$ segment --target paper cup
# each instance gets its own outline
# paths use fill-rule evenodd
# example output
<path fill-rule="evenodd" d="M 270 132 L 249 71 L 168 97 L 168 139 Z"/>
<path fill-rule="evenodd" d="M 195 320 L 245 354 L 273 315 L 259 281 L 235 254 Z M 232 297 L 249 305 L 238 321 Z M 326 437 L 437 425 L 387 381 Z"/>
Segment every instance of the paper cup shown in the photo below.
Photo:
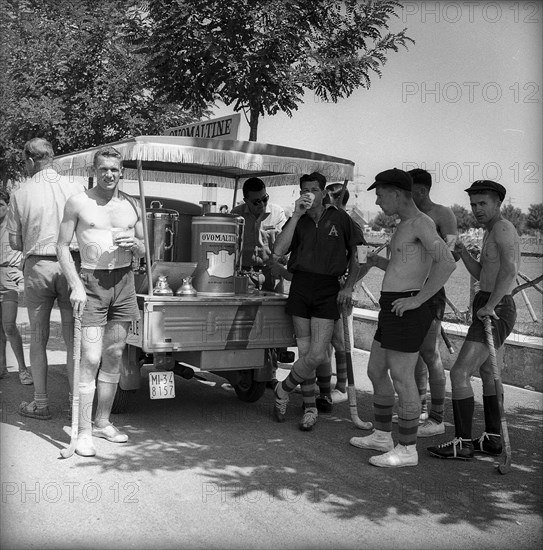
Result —
<path fill-rule="evenodd" d="M 313 204 L 315 197 L 314 193 L 310 192 L 306 192 L 308 193 L 303 193 L 310 199 L 311 203 L 307 208 L 308 209 L 310 209 L 313 205 Z"/>
<path fill-rule="evenodd" d="M 358 245 L 357 248 L 358 262 L 359 264 L 363 264 L 367 263 L 368 248 L 370 248 L 366 245 Z"/>

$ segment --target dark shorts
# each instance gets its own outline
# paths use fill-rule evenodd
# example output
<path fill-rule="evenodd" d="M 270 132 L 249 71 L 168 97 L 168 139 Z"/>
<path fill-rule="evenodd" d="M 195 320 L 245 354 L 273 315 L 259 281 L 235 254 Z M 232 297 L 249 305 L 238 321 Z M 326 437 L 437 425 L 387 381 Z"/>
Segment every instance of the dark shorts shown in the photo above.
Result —
<path fill-rule="evenodd" d="M 391 311 L 392 303 L 398 299 L 417 295 L 419 290 L 406 292 L 382 292 L 379 302 L 381 308 L 378 317 L 378 326 L 374 338 L 385 349 L 411 353 L 418 352 L 424 340 L 433 320 L 433 316 L 428 301 L 416 309 L 407 311 L 400 317 Z"/>
<path fill-rule="evenodd" d="M 85 287 L 87 300 L 82 317 L 82 326 L 105 326 L 108 321 L 130 322 L 140 318 L 135 289 L 133 271 L 131 266 L 110 270 L 99 270 L 81 269 L 80 277 Z"/>
<path fill-rule="evenodd" d="M 513 297 L 506 294 L 494 309 L 499 318 L 498 320 L 491 318 L 493 336 L 496 349 L 502 346 L 506 339 L 513 329 L 516 318 L 516 306 Z M 486 344 L 484 324 L 480 319 L 476 317 L 476 312 L 486 304 L 490 296 L 489 292 L 478 291 L 475 295 L 472 308 L 472 317 L 473 321 L 468 330 L 465 340 L 480 342 Z"/>
<path fill-rule="evenodd" d="M 286 313 L 290 315 L 309 319 L 314 317 L 317 318 L 336 320 L 340 318 L 340 311 L 337 302 L 337 297 L 340 287 L 338 277 L 297 271 L 293 275 L 286 307 Z"/>
<path fill-rule="evenodd" d="M 433 297 L 428 300 L 428 304 L 432 313 L 432 315 L 435 320 L 442 321 L 444 317 L 445 310 L 446 304 L 446 296 L 444 287 L 442 287 Z"/>

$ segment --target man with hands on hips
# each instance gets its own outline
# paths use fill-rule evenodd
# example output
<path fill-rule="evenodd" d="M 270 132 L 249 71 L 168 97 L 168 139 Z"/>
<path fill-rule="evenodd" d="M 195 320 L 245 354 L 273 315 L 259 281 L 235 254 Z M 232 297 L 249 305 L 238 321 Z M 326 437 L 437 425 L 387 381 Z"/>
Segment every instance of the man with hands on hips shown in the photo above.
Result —
<path fill-rule="evenodd" d="M 374 422 L 375 430 L 370 436 L 353 438 L 349 441 L 354 447 L 381 451 L 385 453 L 369 458 L 370 464 L 380 467 L 395 467 L 414 466 L 418 464 L 418 455 L 416 445 L 421 404 L 414 374 L 420 347 L 433 320 L 433 315 L 427 302 L 444 284 L 456 267 L 454 259 L 445 242 L 439 235 L 431 218 L 417 209 L 412 196 L 412 178 L 408 173 L 395 168 L 379 173 L 368 190 L 376 189 L 377 203 L 386 215 L 396 215 L 401 219 L 390 242 L 391 256 L 389 260 L 373 254 L 368 254 L 368 263 L 361 266 L 359 276 L 365 275 L 370 267 L 377 266 L 385 270 L 382 287 L 378 325 L 372 346 L 368 366 L 368 375 L 373 385 L 374 395 Z M 392 437 L 392 414 L 396 391 L 399 402 L 398 414 L 399 442 L 395 447 Z"/>

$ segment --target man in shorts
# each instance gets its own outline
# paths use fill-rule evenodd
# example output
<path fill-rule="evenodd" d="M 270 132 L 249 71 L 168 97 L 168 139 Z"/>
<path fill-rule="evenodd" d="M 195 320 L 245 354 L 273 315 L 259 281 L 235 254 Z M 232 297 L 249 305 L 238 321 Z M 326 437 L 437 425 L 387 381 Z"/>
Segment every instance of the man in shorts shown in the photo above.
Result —
<path fill-rule="evenodd" d="M 520 241 L 515 227 L 502 217 L 500 209 L 507 190 L 500 184 L 490 180 L 477 180 L 467 189 L 473 214 L 477 220 L 485 229 L 479 260 L 474 259 L 459 240 L 455 248 L 470 274 L 479 281 L 480 289 L 473 300 L 473 320 L 457 359 L 451 370 L 452 400 L 455 429 L 455 437 L 452 441 L 428 448 L 429 453 L 434 457 L 467 460 L 473 459 L 474 451 L 494 455 L 501 454 L 502 448 L 500 432 L 501 426 L 499 400 L 504 398 L 497 395 L 485 334 L 483 318 L 490 317 L 496 350 L 501 347 L 513 328 L 516 318 L 516 308 L 511 292 L 515 286 L 520 260 Z M 479 368 L 483 389 L 485 430 L 479 438 L 472 439 L 472 424 L 474 409 L 474 395 L 470 380 L 474 368 Z"/>
<path fill-rule="evenodd" d="M 124 443 L 129 438 L 112 424 L 109 419 L 119 380 L 122 357 L 130 324 L 139 318 L 132 265 L 133 259 L 145 255 L 141 213 L 134 199 L 119 190 L 118 186 L 122 171 L 122 161 L 120 153 L 112 147 L 103 147 L 95 153 L 93 164 L 97 185 L 89 190 L 70 198 L 66 205 L 58 239 L 58 255 L 71 290 L 70 298 L 75 316 L 81 316 L 82 334 L 81 347 L 82 351 L 79 390 L 80 401 L 79 434 L 75 452 L 82 456 L 93 456 L 97 453 L 91 436 L 103 438 L 111 442 Z M 68 246 L 75 232 L 81 253 L 81 270 L 79 274 L 69 257 Z M 93 427 L 90 422 L 95 389 L 97 394 L 97 407 Z"/>
<path fill-rule="evenodd" d="M 296 200 L 293 215 L 276 239 L 274 251 L 279 257 L 290 253 L 288 268 L 293 274 L 286 310 L 292 316 L 299 353 L 299 357 L 285 380 L 277 383 L 274 389 L 275 399 L 274 415 L 277 421 L 284 422 L 290 392 L 307 379 L 313 383 L 303 391 L 305 409 L 299 428 L 307 432 L 315 426 L 318 416 L 315 400 L 315 375 L 317 367 L 327 360 L 335 322 L 340 318 L 340 308 L 351 303 L 352 290 L 358 269 L 356 259 L 356 246 L 363 242 L 362 232 L 345 211 L 332 205 L 324 205 L 326 179 L 321 173 L 304 174 L 300 179 L 300 197 Z M 340 288 L 339 279 L 349 267 L 349 275 L 344 286 Z"/>
<path fill-rule="evenodd" d="M 368 190 L 375 189 L 377 197 L 376 203 L 387 216 L 397 215 L 400 219 L 390 243 L 390 261 L 375 254 L 369 254 L 367 263 L 360 271 L 363 276 L 371 266 L 378 266 L 385 269 L 382 287 L 378 325 L 368 364 L 368 375 L 374 388 L 374 401 L 375 431 L 369 436 L 351 438 L 350 443 L 355 447 L 383 451 L 384 454 L 370 457 L 370 464 L 381 467 L 395 467 L 414 466 L 418 464 L 418 455 L 416 447 L 418 425 L 421 406 L 414 373 L 420 349 L 433 319 L 428 301 L 444 284 L 456 267 L 452 254 L 436 231 L 435 224 L 428 216 L 417 209 L 412 196 L 412 177 L 404 171 L 395 168 L 379 173 Z M 392 435 L 392 414 L 396 391 L 399 401 L 398 415 L 399 444 L 394 446 Z"/>
<path fill-rule="evenodd" d="M 73 318 L 68 285 L 57 259 L 56 242 L 65 204 L 69 197 L 84 190 L 84 186 L 67 177 L 59 175 L 53 167 L 54 153 L 51 144 L 43 138 L 33 138 L 26 143 L 23 150 L 26 171 L 30 176 L 11 197 L 7 225 L 11 249 L 22 251 L 24 266 L 25 301 L 27 307 L 31 334 L 30 349 L 30 363 L 34 385 L 34 399 L 30 403 L 23 401 L 19 408 L 19 415 L 44 420 L 52 418 L 47 390 L 48 363 L 46 350 L 49 337 L 51 312 L 56 299 L 61 317 L 63 338 L 67 349 L 67 374 L 71 391 L 73 383 Z M 69 251 L 71 262 L 79 263 L 79 256 L 74 242 Z"/>
<path fill-rule="evenodd" d="M 441 288 L 429 301 L 433 317 L 433 321 L 420 349 L 420 355 L 415 370 L 415 376 L 421 400 L 423 412 L 426 407 L 426 392 L 429 377 L 431 397 L 431 407 L 427 418 L 421 417 L 424 422 L 418 429 L 418 437 L 428 437 L 445 433 L 445 426 L 443 421 L 446 390 L 446 377 L 440 354 L 438 340 L 441 330 L 441 322 L 444 316 L 446 301 L 445 289 Z M 412 194 L 414 202 L 418 209 L 427 215 L 434 221 L 438 233 L 446 243 L 448 248 L 452 251 L 457 238 L 457 219 L 451 208 L 433 202 L 429 195 L 432 183 L 431 175 L 424 169 L 413 169 L 408 172 L 413 180 Z"/>

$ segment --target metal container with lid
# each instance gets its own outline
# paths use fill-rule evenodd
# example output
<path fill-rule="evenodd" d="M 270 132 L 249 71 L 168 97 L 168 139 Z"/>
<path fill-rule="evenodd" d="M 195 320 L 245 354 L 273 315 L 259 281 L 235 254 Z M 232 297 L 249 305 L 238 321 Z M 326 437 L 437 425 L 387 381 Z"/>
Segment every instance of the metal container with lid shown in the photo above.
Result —
<path fill-rule="evenodd" d="M 159 261 L 173 262 L 177 260 L 175 252 L 175 240 L 177 236 L 179 213 L 175 210 L 169 209 L 165 209 L 160 201 L 152 201 L 150 207 L 147 211 L 150 253 L 152 262 Z"/>

